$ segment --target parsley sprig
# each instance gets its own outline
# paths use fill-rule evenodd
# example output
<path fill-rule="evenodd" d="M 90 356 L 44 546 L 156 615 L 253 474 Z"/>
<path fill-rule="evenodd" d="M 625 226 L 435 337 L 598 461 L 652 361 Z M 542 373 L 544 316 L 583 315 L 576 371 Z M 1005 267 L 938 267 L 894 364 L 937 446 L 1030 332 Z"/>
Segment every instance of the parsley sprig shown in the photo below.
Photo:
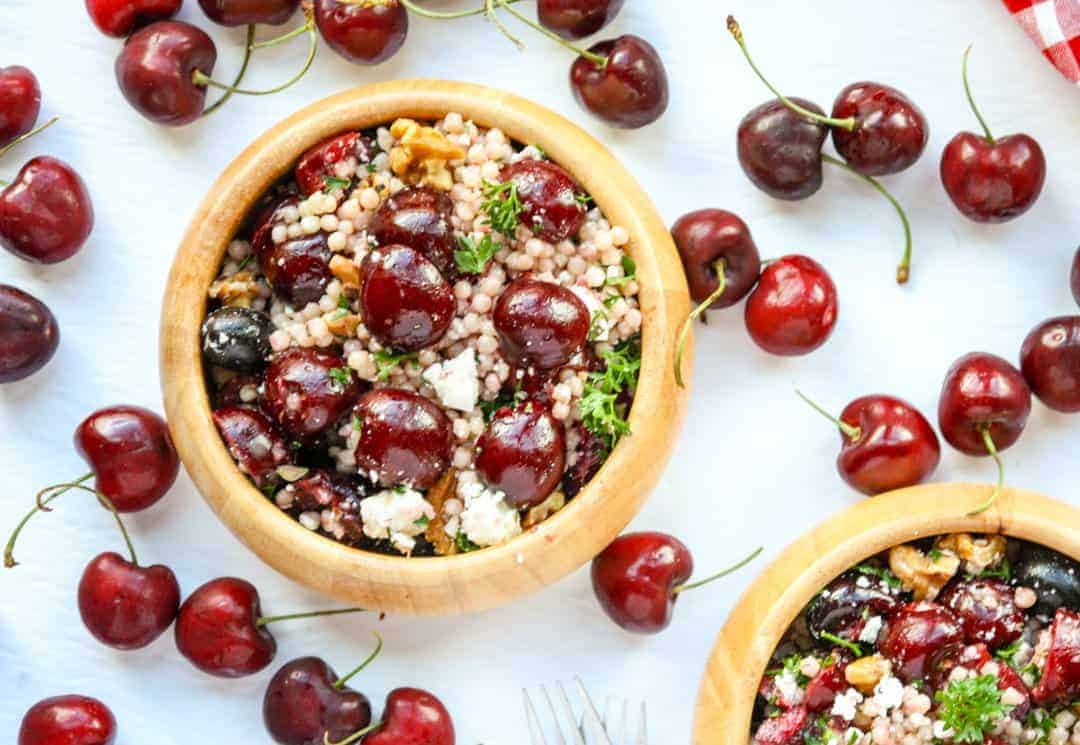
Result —
<path fill-rule="evenodd" d="M 856 567 L 857 572 L 863 574 L 877 577 L 883 581 L 887 585 L 895 589 L 902 586 L 901 580 L 887 568 L 881 567 L 871 564 L 862 564 Z"/>
<path fill-rule="evenodd" d="M 605 441 L 609 449 L 613 448 L 621 437 L 630 433 L 629 425 L 619 404 L 619 398 L 623 392 L 635 386 L 641 365 L 640 350 L 636 340 L 631 339 L 600 355 L 605 365 L 603 370 L 590 373 L 586 380 L 583 395 L 580 402 L 583 426 Z"/>
<path fill-rule="evenodd" d="M 336 189 L 340 189 L 344 191 L 348 190 L 352 183 L 351 179 L 340 178 L 331 176 L 326 176 L 324 179 L 324 191 L 328 193 Z"/>
<path fill-rule="evenodd" d="M 338 367 L 330 370 L 329 375 L 332 382 L 332 387 L 337 387 L 340 391 L 346 388 L 353 382 L 353 375 L 352 370 L 348 367 Z"/>
<path fill-rule="evenodd" d="M 622 286 L 632 281 L 636 280 L 636 263 L 629 255 L 624 255 L 621 260 L 621 265 L 624 271 L 624 275 L 620 277 L 610 277 L 605 280 L 605 286 Z"/>
<path fill-rule="evenodd" d="M 394 370 L 404 363 L 408 363 L 418 367 L 418 353 L 414 352 L 407 353 L 395 354 L 386 350 L 379 350 L 373 354 L 376 365 L 377 376 L 378 380 L 383 382 L 388 381 Z"/>
<path fill-rule="evenodd" d="M 1008 713 L 1011 708 L 1002 702 L 1002 694 L 997 685 L 997 678 L 993 675 L 983 675 L 978 677 L 951 681 L 947 688 L 934 694 L 939 706 L 939 717 L 946 727 L 953 731 L 953 741 L 959 743 L 981 743 L 996 721 Z"/>
<path fill-rule="evenodd" d="M 458 236 L 459 249 L 454 252 L 454 256 L 457 267 L 462 273 L 478 275 L 484 272 L 488 264 L 500 247 L 494 240 L 491 234 L 485 234 L 479 242 L 467 236 Z"/>
<path fill-rule="evenodd" d="M 498 183 L 484 181 L 482 190 L 485 201 L 481 204 L 481 209 L 487 217 L 487 222 L 493 230 L 513 238 L 520 223 L 520 216 L 524 210 L 524 206 L 519 197 L 517 185 L 514 181 Z"/>

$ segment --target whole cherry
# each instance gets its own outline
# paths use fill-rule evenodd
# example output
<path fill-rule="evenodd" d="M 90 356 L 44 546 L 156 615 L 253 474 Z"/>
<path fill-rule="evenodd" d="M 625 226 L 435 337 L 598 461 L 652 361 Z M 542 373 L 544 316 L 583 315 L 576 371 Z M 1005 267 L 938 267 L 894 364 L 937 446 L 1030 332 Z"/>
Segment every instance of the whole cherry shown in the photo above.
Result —
<path fill-rule="evenodd" d="M 857 172 L 871 176 L 878 176 L 898 173 L 912 166 L 921 157 L 929 138 L 929 127 L 925 116 L 918 106 L 900 91 L 884 84 L 864 81 L 851 84 L 842 90 L 834 103 L 831 117 L 837 120 L 854 119 L 854 128 L 832 127 L 832 137 L 837 151 Z"/>
<path fill-rule="evenodd" d="M 627 34 L 611 40 L 602 41 L 590 47 L 587 52 L 581 52 L 573 64 L 570 73 L 571 84 L 575 97 L 584 108 L 614 127 L 625 129 L 637 129 L 653 123 L 666 112 L 669 102 L 669 84 L 666 69 L 656 49 L 642 38 Z"/>
<path fill-rule="evenodd" d="M 219 24 L 232 27 L 253 24 L 278 25 L 284 24 L 292 18 L 300 6 L 300 0 L 199 0 L 199 4 L 208 18 Z"/>
<path fill-rule="evenodd" d="M 539 0 L 537 4 L 538 19 L 543 26 L 568 40 L 578 40 L 596 33 L 612 22 L 624 6 L 625 0 Z"/>
<path fill-rule="evenodd" d="M 487 428 L 477 442 L 476 468 L 482 479 L 491 487 L 504 493 L 507 503 L 519 510 L 543 503 L 559 484 L 565 470 L 566 454 L 566 439 L 562 424 L 554 418 L 546 406 L 532 401 L 526 401 L 512 408 L 505 407 L 496 411 Z"/>
<path fill-rule="evenodd" d="M 8 285 L 0 284 L 0 384 L 15 382 L 27 378 L 45 366 L 53 357 L 59 344 L 59 330 L 55 316 L 44 303 L 28 293 Z"/>
<path fill-rule="evenodd" d="M 1025 379 L 1036 397 L 1052 410 L 1068 413 L 1080 411 L 1080 316 L 1063 316 L 1046 320 L 1035 327 L 1024 340 L 1020 353 L 1021 369 Z"/>
<path fill-rule="evenodd" d="M 1000 223 L 1014 219 L 1028 211 L 1039 197 L 1046 178 L 1046 159 L 1038 142 L 1024 133 L 1000 138 L 994 137 L 974 102 L 968 78 L 969 47 L 963 55 L 963 81 L 969 104 L 983 130 L 983 136 L 968 132 L 959 133 L 947 145 L 942 155 L 940 170 L 942 182 L 950 198 L 963 215 L 977 222 Z"/>
<path fill-rule="evenodd" d="M 859 397 L 848 404 L 837 419 L 802 393 L 797 391 L 801 398 L 838 427 L 842 440 L 841 451 L 837 458 L 837 469 L 844 480 L 855 489 L 870 496 L 918 484 L 924 481 L 933 473 L 940 461 L 940 443 L 931 425 L 918 409 L 902 399 L 882 394 Z"/>
<path fill-rule="evenodd" d="M 587 210 L 584 203 L 584 190 L 566 170 L 550 161 L 534 159 L 525 159 L 503 166 L 500 176 L 502 184 L 501 189 L 510 184 L 521 203 L 520 217 L 522 224 L 526 225 L 539 237 L 554 244 L 577 235 L 585 221 Z"/>
<path fill-rule="evenodd" d="M 404 5 L 398 0 L 384 0 L 380 2 L 359 3 L 342 0 L 315 0 L 315 19 L 320 33 L 333 50 L 349 61 L 365 65 L 377 65 L 387 60 L 400 50 L 407 37 L 409 25 L 409 15 Z"/>
<path fill-rule="evenodd" d="M 553 370 L 563 366 L 585 346 L 591 323 L 590 313 L 584 302 L 574 293 L 562 286 L 525 276 L 514 280 L 496 300 L 492 316 L 494 325 L 499 337 L 502 354 L 511 364 L 521 369 L 533 367 L 543 370 Z"/>
<path fill-rule="evenodd" d="M 455 745 L 455 732 L 451 715 L 441 701 L 429 692 L 412 688 L 400 688 L 391 691 L 386 700 L 381 725 L 370 734 L 357 733 L 337 745 L 348 745 L 363 737 L 363 745 Z"/>
<path fill-rule="evenodd" d="M 806 355 L 826 342 L 835 327 L 838 312 L 837 291 L 832 279 L 821 265 L 806 256 L 789 255 L 770 262 L 762 271 L 757 285 L 750 294 L 745 307 L 745 322 L 751 337 L 758 346 L 772 354 L 784 356 Z"/>
<path fill-rule="evenodd" d="M 277 469 L 292 462 L 293 452 L 277 425 L 261 411 L 247 406 L 234 405 L 216 409 L 213 414 L 213 420 L 229 452 L 242 472 L 251 478 L 257 488 L 274 487 L 282 480 Z"/>
<path fill-rule="evenodd" d="M 878 641 L 878 649 L 892 663 L 896 676 L 906 683 L 924 677 L 931 659 L 939 649 L 963 641 L 964 633 L 959 620 L 951 610 L 939 604 L 927 601 L 919 601 L 902 606 L 890 616 Z"/>
<path fill-rule="evenodd" d="M 340 356 L 331 352 L 313 348 L 290 348 L 274 356 L 265 374 L 261 405 L 287 435 L 302 445 L 313 445 L 346 415 L 364 390 L 355 373 Z"/>
<path fill-rule="evenodd" d="M 22 259 L 39 264 L 55 264 L 74 256 L 85 244 L 93 229 L 94 215 L 91 199 L 84 182 L 72 167 L 60 160 L 41 155 L 24 164 L 13 182 L 0 193 L 0 246 Z"/>
<path fill-rule="evenodd" d="M 403 352 L 414 352 L 436 343 L 447 333 L 453 320 L 456 302 L 451 285 L 432 260 L 416 249 L 401 245 L 384 246 L 368 254 L 361 269 L 362 283 L 360 299 L 366 327 L 384 347 Z"/>
<path fill-rule="evenodd" d="M 117 82 L 126 99 L 138 112 L 151 121 L 169 126 L 181 126 L 192 123 L 202 116 L 205 106 L 207 86 L 196 82 L 196 72 L 208 77 L 212 74 L 217 58 L 216 45 L 207 34 L 193 25 L 178 21 L 161 21 L 139 30 L 128 39 L 115 64 Z"/>
<path fill-rule="evenodd" d="M 41 100 L 41 90 L 37 79 L 33 72 L 25 67 L 15 65 L 0 68 L 0 148 L 6 147 L 17 138 L 27 134 L 34 128 L 40 112 Z"/>
<path fill-rule="evenodd" d="M 371 139 L 358 132 L 348 132 L 330 138 L 309 149 L 299 160 L 294 171 L 294 176 L 302 193 L 308 196 L 336 185 L 333 181 L 336 177 L 336 166 L 351 159 L 360 164 L 370 163 L 375 151 L 375 146 Z M 379 241 L 384 244 L 398 241 Z"/>
<path fill-rule="evenodd" d="M 117 38 L 125 38 L 138 28 L 142 27 L 154 22 L 168 20 L 178 13 L 182 5 L 182 0 L 85 0 L 86 7 L 92 21 L 103 34 Z"/>
<path fill-rule="evenodd" d="M 823 184 L 823 171 L 821 149 L 829 131 L 825 126 L 798 113 L 777 98 L 754 108 L 741 120 L 737 132 L 737 156 L 743 171 L 755 186 L 774 198 L 791 201 L 806 199 L 816 193 Z M 823 114 L 822 110 L 810 101 L 792 97 L 790 102 L 805 110 Z"/>
<path fill-rule="evenodd" d="M 117 723 L 114 715 L 106 705 L 97 699 L 80 695 L 64 695 L 43 700 L 31 707 L 24 716 L 18 734 L 17 745 L 113 745 L 116 739 Z"/>
<path fill-rule="evenodd" d="M 657 532 L 641 532 L 622 535 L 593 560 L 591 571 L 592 585 L 601 606 L 610 618 L 623 629 L 640 634 L 660 633 L 670 625 L 677 600 L 683 592 L 701 587 L 730 574 L 746 565 L 762 552 L 762 547 L 737 564 L 701 581 L 689 582 L 694 566 L 692 556 L 686 545 L 672 536 Z"/>
<path fill-rule="evenodd" d="M 455 268 L 454 254 L 456 245 L 452 225 L 453 202 L 448 195 L 430 187 L 410 187 L 389 197 L 380 205 L 373 217 L 369 231 L 381 245 L 407 245 L 418 251 L 431 261 L 448 280 L 454 276 Z"/>
<path fill-rule="evenodd" d="M 675 222 L 671 232 L 682 262 L 692 298 L 698 305 L 690 314 L 681 329 L 677 344 L 674 365 L 676 381 L 680 388 L 684 385 L 681 362 L 686 341 L 694 320 L 711 308 L 726 308 L 732 306 L 748 294 L 756 282 L 761 270 L 760 256 L 747 225 L 735 214 L 721 209 L 704 209 L 684 215 Z"/>
<path fill-rule="evenodd" d="M 418 490 L 433 487 L 450 465 L 453 439 L 451 421 L 437 404 L 412 391 L 390 388 L 381 388 L 369 392 L 360 398 L 353 411 L 354 425 L 359 431 L 355 454 L 361 473 L 373 472 L 382 486 L 388 487 L 409 484 Z"/>

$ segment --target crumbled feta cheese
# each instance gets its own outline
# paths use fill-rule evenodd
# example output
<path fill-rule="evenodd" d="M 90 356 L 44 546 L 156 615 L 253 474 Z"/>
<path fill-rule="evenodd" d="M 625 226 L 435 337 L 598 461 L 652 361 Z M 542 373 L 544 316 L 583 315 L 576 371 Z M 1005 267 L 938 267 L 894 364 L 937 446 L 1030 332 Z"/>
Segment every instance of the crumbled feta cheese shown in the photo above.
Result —
<path fill-rule="evenodd" d="M 932 733 L 934 738 L 938 740 L 943 740 L 950 739 L 954 733 L 951 729 L 947 727 L 943 721 L 939 720 L 934 720 L 932 727 Z"/>
<path fill-rule="evenodd" d="M 480 388 L 475 350 L 469 347 L 449 361 L 433 364 L 424 371 L 422 377 L 433 386 L 443 405 L 460 411 L 469 412 L 475 408 L 480 394 Z"/>
<path fill-rule="evenodd" d="M 436 513 L 431 504 L 425 500 L 421 493 L 410 489 L 398 490 L 385 490 L 361 501 L 360 506 L 364 534 L 373 539 L 389 539 L 401 553 L 407 553 L 415 547 L 414 537 L 421 534 L 425 531 L 430 520 L 435 519 Z"/>
<path fill-rule="evenodd" d="M 894 676 L 887 676 L 876 684 L 874 690 L 874 699 L 878 704 L 883 712 L 886 712 L 901 705 L 903 701 L 904 684 Z"/>
<path fill-rule="evenodd" d="M 866 622 L 859 636 L 858 641 L 873 645 L 876 641 L 883 625 L 883 620 L 881 616 L 871 616 Z"/>
<path fill-rule="evenodd" d="M 864 574 L 860 574 L 855 583 L 858 587 L 862 588 L 866 588 L 870 586 L 870 581 L 868 577 Z"/>
<path fill-rule="evenodd" d="M 853 688 L 849 688 L 848 690 L 836 696 L 831 711 L 831 716 L 838 716 L 847 721 L 852 721 L 855 717 L 858 704 L 863 701 L 863 695 L 857 690 Z"/>
<path fill-rule="evenodd" d="M 597 293 L 586 287 L 575 285 L 569 289 L 585 304 L 590 316 L 590 329 L 589 340 L 596 342 L 605 342 L 609 340 L 611 330 L 615 325 Z"/>
<path fill-rule="evenodd" d="M 459 495 L 465 499 L 465 508 L 460 517 L 461 529 L 472 543 L 483 547 L 499 545 L 522 533 L 519 513 L 506 503 L 504 493 L 486 488 L 478 481 L 472 481 L 459 486 Z"/>
<path fill-rule="evenodd" d="M 796 705 L 802 701 L 803 696 L 803 692 L 795 676 L 789 670 L 784 670 L 781 674 L 776 676 L 774 680 L 776 687 L 780 694 L 783 701 L 788 705 Z"/>

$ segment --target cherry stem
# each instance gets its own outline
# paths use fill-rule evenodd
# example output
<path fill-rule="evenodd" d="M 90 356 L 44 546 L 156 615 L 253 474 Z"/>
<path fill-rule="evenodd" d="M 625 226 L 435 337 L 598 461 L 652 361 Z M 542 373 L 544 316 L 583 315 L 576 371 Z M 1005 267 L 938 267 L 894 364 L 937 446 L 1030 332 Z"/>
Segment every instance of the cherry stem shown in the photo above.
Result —
<path fill-rule="evenodd" d="M 19 564 L 14 558 L 14 548 L 18 538 L 25 526 L 32 517 L 39 512 L 49 512 L 53 510 L 47 505 L 60 496 L 72 490 L 80 490 L 94 495 L 102 506 L 109 510 L 115 519 L 129 551 L 132 564 L 138 565 L 138 558 L 131 538 L 113 502 L 103 494 L 95 489 L 85 486 L 85 482 L 93 478 L 94 473 L 89 473 L 73 482 L 53 485 L 41 490 L 35 497 L 36 506 L 18 523 L 5 548 L 4 555 L 4 566 L 11 569 Z"/>
<path fill-rule="evenodd" d="M 431 11 L 420 6 L 411 0 L 399 0 L 400 3 L 410 12 L 422 17 L 438 20 L 454 20 L 469 17 L 473 17 L 487 14 L 488 10 L 487 6 L 468 11 L 448 12 Z M 521 2 L 523 0 L 508 0 L 509 3 Z"/>
<path fill-rule="evenodd" d="M 699 317 L 715 302 L 723 295 L 727 288 L 726 265 L 724 259 L 720 259 L 713 264 L 718 280 L 718 286 L 704 301 L 691 311 L 681 328 L 678 336 L 674 360 L 674 372 L 677 385 L 681 388 L 686 388 L 682 374 L 682 360 L 690 330 L 695 320 Z"/>
<path fill-rule="evenodd" d="M 60 116 L 54 116 L 45 123 L 16 138 L 0 149 L 0 158 L 19 145 L 52 126 L 59 121 Z"/>
<path fill-rule="evenodd" d="M 593 63 L 600 69 L 606 68 L 608 61 L 607 57 L 587 50 L 571 43 L 554 32 L 544 27 L 513 8 L 508 0 L 487 0 L 488 4 L 496 3 L 520 21 L 579 56 Z"/>
<path fill-rule="evenodd" d="M 250 63 L 254 46 L 253 46 L 256 30 L 256 26 L 253 24 L 248 26 L 247 33 L 247 43 L 245 48 L 241 67 L 232 85 L 233 88 L 238 87 L 244 79 Z M 229 90 L 224 93 L 214 104 L 204 110 L 201 116 L 204 118 L 210 115 L 223 106 L 233 95 L 233 91 Z"/>
<path fill-rule="evenodd" d="M 898 284 L 904 284 L 909 280 L 913 245 L 911 226 L 905 211 L 896 198 L 875 178 L 859 172 L 843 161 L 823 153 L 821 157 L 823 161 L 843 169 L 863 180 L 874 188 L 890 202 L 900 219 L 905 237 L 905 243 L 902 259 L 897 268 L 896 278 Z"/>
<path fill-rule="evenodd" d="M 270 624 L 282 621 L 302 619 L 338 615 L 364 612 L 368 612 L 365 608 L 346 608 L 333 610 L 309 612 L 257 618 L 255 626 L 260 628 Z"/>
<path fill-rule="evenodd" d="M 995 140 L 986 122 L 978 108 L 974 100 L 969 81 L 968 68 L 968 60 L 973 45 L 969 45 L 963 54 L 962 73 L 963 83 L 967 99 L 972 110 L 983 130 L 986 138 L 991 145 L 995 144 Z"/>
<path fill-rule="evenodd" d="M 384 724 L 380 721 L 373 724 L 351 735 L 345 739 L 336 743 L 331 742 L 329 738 L 329 732 L 324 733 L 324 745 L 351 745 L 367 735 L 377 730 Z"/>
<path fill-rule="evenodd" d="M 729 15 L 727 19 L 727 28 L 737 43 L 750 66 L 757 76 L 774 95 L 788 108 L 806 118 L 827 126 L 842 128 L 850 132 L 856 128 L 856 121 L 854 117 L 840 119 L 824 116 L 798 105 L 779 92 L 763 74 L 757 66 L 749 53 L 742 30 L 735 18 Z"/>
<path fill-rule="evenodd" d="M 834 423 L 843 434 L 852 441 L 857 440 L 861 437 L 862 433 L 861 428 L 849 424 L 838 417 L 834 416 L 823 407 L 807 396 L 801 391 L 797 389 L 795 391 L 798 396 L 813 409 L 830 421 Z"/>
<path fill-rule="evenodd" d="M 995 487 L 988 500 L 980 506 L 966 515 L 973 518 L 989 509 L 995 504 L 1003 489 L 1004 485 L 1004 463 L 990 433 L 989 427 L 985 426 L 980 429 L 983 441 L 989 454 L 995 461 L 998 473 L 997 482 Z"/>
<path fill-rule="evenodd" d="M 697 589 L 731 574 L 745 566 L 759 556 L 763 551 L 765 547 L 758 547 L 754 552 L 738 563 L 702 580 L 691 583 L 684 584 L 674 588 L 673 593 L 677 595 L 689 590 Z"/>
<path fill-rule="evenodd" d="M 377 642 L 376 648 L 362 663 L 349 673 L 332 684 L 334 688 L 340 690 L 344 688 L 348 681 L 364 670 L 367 666 L 377 658 L 383 649 L 383 639 L 379 633 L 373 631 L 372 633 Z"/>

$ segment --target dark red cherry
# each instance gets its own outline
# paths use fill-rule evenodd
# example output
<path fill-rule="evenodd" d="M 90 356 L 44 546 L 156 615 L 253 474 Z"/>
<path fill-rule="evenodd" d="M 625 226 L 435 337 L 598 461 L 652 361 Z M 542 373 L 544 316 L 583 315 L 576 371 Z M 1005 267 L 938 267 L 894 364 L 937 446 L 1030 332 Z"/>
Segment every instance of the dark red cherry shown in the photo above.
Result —
<path fill-rule="evenodd" d="M 1062 316 L 1042 322 L 1029 333 L 1022 345 L 1020 355 L 1022 373 L 1035 396 L 1047 406 L 1055 410 L 1068 413 L 1080 411 L 1080 316 Z"/>
<path fill-rule="evenodd" d="M 91 200 L 85 184 L 77 172 L 64 162 L 54 158 L 42 156 L 31 160 L 24 165 L 13 182 L 0 193 L 0 246 L 19 257 L 33 263 L 54 264 L 74 256 L 85 244 L 93 229 L 94 213 Z"/>
<path fill-rule="evenodd" d="M 125 38 L 138 28 L 157 21 L 164 21 L 176 15 L 182 6 L 182 0 L 86 0 L 86 7 L 92 21 L 102 33 L 115 38 Z"/>
<path fill-rule="evenodd" d="M 40 112 L 41 92 L 37 79 L 31 70 L 21 66 L 14 65 L 0 68 L 0 147 L 4 147 L 20 136 L 30 132 L 37 121 Z"/>
<path fill-rule="evenodd" d="M 441 701 L 432 694 L 422 690 L 409 688 L 400 688 L 392 691 L 387 697 L 382 718 L 382 727 L 363 739 L 364 745 L 455 745 L 455 731 L 451 716 Z"/>
<path fill-rule="evenodd" d="M 417 489 L 427 489 L 434 485 L 449 467 L 453 439 L 450 421 L 439 406 L 416 393 L 400 389 L 384 388 L 365 393 L 353 411 L 361 431 L 355 454 L 360 473 L 374 472 L 381 484 L 388 487 L 405 484 Z"/>
<path fill-rule="evenodd" d="M 656 49 L 642 38 L 630 34 L 597 43 L 588 49 L 589 57 L 579 56 L 573 64 L 570 73 L 571 87 L 578 102 L 585 108 L 615 128 L 636 129 L 652 124 L 666 112 L 669 101 L 669 84 L 665 67 Z M 604 64 L 598 64 L 599 57 L 604 60 Z"/>
<path fill-rule="evenodd" d="M 227 26 L 243 26 L 251 24 L 282 25 L 291 19 L 300 6 L 300 0 L 199 0 L 199 4 L 206 15 L 214 22 Z"/>
<path fill-rule="evenodd" d="M 1080 248 L 1078 248 L 1074 256 L 1070 274 L 1070 288 L 1074 299 L 1080 306 Z"/>
<path fill-rule="evenodd" d="M 842 127 L 832 127 L 833 142 L 839 154 L 858 172 L 871 176 L 881 176 L 900 172 L 910 167 L 921 157 L 929 138 L 929 127 L 924 114 L 905 94 L 887 85 L 871 82 L 858 82 L 845 87 L 834 102 L 831 116 L 835 119 L 855 118 L 855 128 L 850 131 Z"/>
<path fill-rule="evenodd" d="M 178 21 L 160 21 L 137 31 L 128 39 L 115 64 L 117 82 L 126 99 L 138 112 L 151 121 L 168 126 L 182 126 L 196 121 L 204 112 L 207 86 L 195 84 L 193 77 L 197 71 L 211 77 L 217 58 L 216 45 L 207 34 L 193 25 Z"/>
<path fill-rule="evenodd" d="M 434 263 L 417 250 L 401 245 L 384 246 L 368 254 L 361 271 L 362 281 L 360 300 L 366 327 L 383 346 L 402 351 L 416 351 L 435 344 L 446 334 L 452 322 L 456 305 L 452 287 Z"/>
<path fill-rule="evenodd" d="M 566 364 L 585 346 L 591 321 L 590 314 L 583 301 L 571 291 L 559 285 L 525 277 L 513 281 L 497 299 L 493 313 L 493 321 L 499 336 L 502 353 L 511 364 L 523 369 L 533 367 L 543 370 L 553 370 Z"/>
<path fill-rule="evenodd" d="M 318 28 L 324 39 L 336 52 L 349 61 L 365 65 L 376 65 L 387 60 L 399 51 L 406 39 L 409 25 L 409 15 L 405 7 L 397 0 L 359 3 L 340 0 L 315 0 L 315 15 Z"/>
<path fill-rule="evenodd" d="M 1063 704 L 1073 700 L 1080 694 L 1080 613 L 1072 609 L 1058 608 L 1051 627 L 1050 647 L 1039 683 L 1032 691 L 1033 700 L 1039 705 L 1056 704 Z"/>
<path fill-rule="evenodd" d="M 771 262 L 762 271 L 757 285 L 750 294 L 745 307 L 745 322 L 751 337 L 759 347 L 770 353 L 785 356 L 805 355 L 815 350 L 827 341 L 835 326 L 838 311 L 837 292 L 831 277 L 821 265 L 806 256 L 788 255 Z"/>
<path fill-rule="evenodd" d="M 505 493 L 507 502 L 516 508 L 522 509 L 543 503 L 558 485 L 565 469 L 566 450 L 565 435 L 562 425 L 554 419 L 547 407 L 531 401 L 527 401 L 513 408 L 506 407 L 497 411 L 477 444 L 476 468 L 484 481 L 493 488 Z"/>
<path fill-rule="evenodd" d="M 988 433 L 997 451 L 1003 451 L 1016 442 L 1024 430 L 1031 408 L 1031 392 L 1021 373 L 1004 359 L 987 353 L 971 353 L 957 360 L 947 374 L 940 393 L 938 413 L 939 427 L 945 440 L 956 449 L 968 455 L 985 456 L 990 454 L 983 433 Z"/>
<path fill-rule="evenodd" d="M 809 720 L 807 707 L 799 705 L 786 710 L 775 717 L 767 718 L 760 724 L 752 739 L 752 745 L 794 745 L 803 742 L 803 734 Z"/>
<path fill-rule="evenodd" d="M 826 648 L 832 648 L 833 642 L 827 636 L 834 636 L 850 641 L 858 639 L 870 615 L 888 616 L 900 606 L 900 590 L 891 585 L 878 575 L 854 570 L 841 575 L 826 586 L 824 590 L 814 597 L 807 608 L 806 615 L 807 626 L 811 636 Z"/>
<path fill-rule="evenodd" d="M 232 457 L 236 462 L 241 472 L 249 476 L 258 488 L 278 484 L 281 480 L 276 469 L 291 462 L 292 452 L 277 426 L 262 412 L 249 407 L 239 406 L 230 406 L 216 410 L 213 414 L 213 420 Z"/>
<path fill-rule="evenodd" d="M 360 396 L 362 389 L 354 371 L 346 365 L 343 359 L 333 353 L 312 348 L 291 348 L 274 356 L 266 372 L 262 400 L 263 407 L 282 428 L 286 435 L 306 445 L 314 443 L 345 416 Z"/>
<path fill-rule="evenodd" d="M 621 628 L 635 633 L 654 634 L 664 630 L 670 625 L 681 587 L 687 583 L 693 573 L 694 563 L 689 549 L 679 540 L 669 535 L 655 532 L 626 533 L 618 538 L 593 560 L 591 571 L 593 589 L 604 611 Z"/>
<path fill-rule="evenodd" d="M 110 647 L 122 650 L 132 650 L 146 647 L 164 633 L 176 618 L 180 602 L 180 589 L 172 569 L 161 565 L 142 567 L 112 551 L 98 556 L 85 567 L 78 589 L 78 605 L 84 625 L 97 640 Z"/>
<path fill-rule="evenodd" d="M 623 7 L 625 0 L 539 0 L 537 4 L 538 19 L 543 26 L 569 40 L 578 40 L 596 33 L 613 21 Z"/>
<path fill-rule="evenodd" d="M 822 668 L 807 684 L 805 691 L 805 703 L 807 710 L 811 713 L 817 713 L 831 709 L 836 697 L 850 686 L 845 677 L 845 670 L 851 659 L 841 651 L 834 650 L 828 655 L 834 662 Z"/>
<path fill-rule="evenodd" d="M 263 717 L 266 728 L 273 740 L 281 745 L 322 745 L 326 742 L 337 743 L 370 725 L 372 716 L 371 705 L 366 696 L 340 684 L 338 676 L 326 662 L 317 657 L 303 657 L 287 663 L 278 670 L 270 682 L 263 699 Z"/>
<path fill-rule="evenodd" d="M 920 601 L 902 606 L 889 618 L 884 630 L 878 641 L 878 650 L 892 662 L 895 673 L 905 684 L 924 677 L 931 655 L 943 647 L 961 642 L 965 635 L 957 618 L 949 609 L 932 602 Z"/>
<path fill-rule="evenodd" d="M 993 578 L 957 580 L 948 585 L 937 598 L 937 602 L 953 611 L 960 622 L 964 632 L 966 643 L 982 643 L 992 650 L 1005 646 L 1019 639 L 1024 630 L 1026 614 L 1017 608 L 1014 602 L 1015 590 L 1006 582 Z"/>
<path fill-rule="evenodd" d="M 772 99 L 749 112 L 740 123 L 737 134 L 737 155 L 743 171 L 757 187 L 774 198 L 792 201 L 805 199 L 818 192 L 823 182 L 821 149 L 828 134 L 828 128 L 797 113 L 777 99 Z M 792 102 L 817 114 L 824 115 L 823 109 L 808 100 L 792 97 Z"/>
<path fill-rule="evenodd" d="M 435 265 L 443 275 L 449 279 L 455 276 L 456 267 L 454 258 L 455 242 L 451 221 L 453 203 L 447 194 L 428 187 L 411 187 L 403 190 L 385 200 L 380 206 L 373 217 L 369 232 L 383 247 L 395 244 L 408 246 L 421 253 Z"/>
<path fill-rule="evenodd" d="M 244 580 L 226 577 L 213 580 L 201 586 L 188 597 L 180 607 L 175 628 L 176 649 L 197 668 L 211 675 L 226 678 L 239 678 L 259 672 L 271 663 L 276 653 L 276 642 L 263 623 L 259 595 L 254 586 Z"/>
<path fill-rule="evenodd" d="M 582 201 L 583 190 L 568 172 L 559 166 L 548 161 L 533 159 L 526 159 L 504 166 L 501 173 L 501 182 L 514 184 L 523 207 L 520 220 L 537 235 L 547 241 L 554 243 L 576 236 L 584 223 L 587 211 Z"/>
<path fill-rule="evenodd" d="M 374 149 L 372 141 L 358 132 L 350 132 L 330 138 L 310 149 L 300 159 L 293 174 L 302 193 L 309 196 L 326 188 L 328 178 L 335 176 L 335 166 L 351 157 L 356 159 L 358 163 L 369 163 L 373 155 Z"/>
<path fill-rule="evenodd" d="M 316 302 L 322 297 L 327 286 L 333 278 L 329 263 L 332 256 L 325 233 L 321 232 L 316 234 L 287 240 L 281 244 L 271 242 L 269 252 L 257 254 L 263 274 L 274 290 L 295 307 L 301 308 L 309 303 Z"/>
<path fill-rule="evenodd" d="M 27 378 L 45 366 L 53 358 L 59 343 L 59 330 L 55 317 L 47 306 L 35 297 L 9 285 L 0 284 L 0 384 L 15 382 Z"/>
<path fill-rule="evenodd" d="M 719 262 L 723 262 L 725 285 L 723 293 L 709 304 L 710 308 L 725 308 L 735 304 L 749 293 L 756 282 L 761 271 L 760 257 L 748 227 L 737 215 L 721 209 L 704 209 L 684 215 L 672 226 L 672 235 L 680 255 L 692 298 L 697 303 L 705 303 L 719 287 Z"/>
<path fill-rule="evenodd" d="M 364 535 L 360 507 L 361 501 L 373 491 L 372 485 L 365 479 L 328 470 L 317 470 L 285 487 L 284 492 L 293 501 L 289 509 L 295 512 L 331 510 L 334 517 L 334 538 L 348 545 L 360 545 L 368 539 Z"/>
<path fill-rule="evenodd" d="M 150 507 L 162 498 L 174 483 L 179 471 L 179 459 L 171 439 L 166 422 L 154 412 L 136 406 L 115 406 L 96 411 L 80 424 L 74 436 L 76 450 L 90 466 L 95 476 L 97 490 L 109 498 L 119 512 L 136 512 Z"/>
<path fill-rule="evenodd" d="M 106 705 L 96 699 L 79 695 L 65 695 L 46 699 L 36 704 L 25 714 L 19 730 L 17 745 L 113 745 L 116 739 L 117 723 L 113 714 Z"/>

